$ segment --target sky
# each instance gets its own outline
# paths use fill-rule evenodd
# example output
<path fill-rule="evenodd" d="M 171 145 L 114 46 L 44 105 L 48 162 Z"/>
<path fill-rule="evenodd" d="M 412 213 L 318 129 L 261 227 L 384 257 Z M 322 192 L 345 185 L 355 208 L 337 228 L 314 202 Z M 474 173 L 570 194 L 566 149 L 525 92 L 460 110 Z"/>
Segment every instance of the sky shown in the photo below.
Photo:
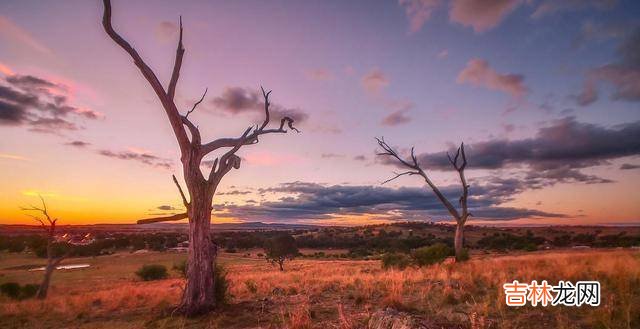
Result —
<path fill-rule="evenodd" d="M 270 134 L 239 151 L 243 165 L 225 176 L 214 198 L 213 223 L 252 221 L 330 225 L 358 225 L 410 220 L 452 221 L 450 217 L 419 176 L 406 176 L 382 185 L 399 167 L 377 153 L 376 137 L 382 137 L 405 157 L 413 145 L 421 166 L 455 205 L 461 192 L 459 178 L 445 157 L 464 141 L 467 153 L 472 223 L 521 225 L 640 224 L 640 14 L 640 2 L 617 0 L 565 0 L 235 1 L 112 1 L 114 28 L 135 47 L 166 87 L 170 78 L 178 36 L 178 18 L 183 17 L 185 55 L 175 100 L 183 115 L 208 90 L 203 103 L 189 116 L 199 127 L 205 140 L 240 136 L 246 127 L 262 121 L 260 85 L 271 91 L 272 116 L 292 116 L 302 133 Z M 108 38 L 101 26 L 101 1 L 24 1 L 0 1 L 0 223 L 29 225 L 34 221 L 20 208 L 39 203 L 38 194 L 45 198 L 51 213 L 64 224 L 133 223 L 138 219 L 184 212 L 172 175 L 182 181 L 178 146 L 160 102 L 126 53 Z"/>

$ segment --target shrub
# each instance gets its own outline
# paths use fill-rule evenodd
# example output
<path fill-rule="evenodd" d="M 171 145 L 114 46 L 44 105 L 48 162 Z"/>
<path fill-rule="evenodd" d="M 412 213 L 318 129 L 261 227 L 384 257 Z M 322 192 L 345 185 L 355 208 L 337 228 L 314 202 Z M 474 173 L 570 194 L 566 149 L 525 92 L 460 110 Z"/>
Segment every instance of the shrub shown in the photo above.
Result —
<path fill-rule="evenodd" d="M 37 293 L 40 286 L 39 284 L 25 284 L 25 285 L 21 287 L 20 291 L 21 291 L 20 295 L 20 299 L 22 299 L 33 298 L 36 294 Z"/>
<path fill-rule="evenodd" d="M 143 265 L 135 274 L 140 277 L 143 281 L 147 281 L 164 279 L 168 276 L 167 269 L 164 265 L 153 264 L 149 265 Z"/>
<path fill-rule="evenodd" d="M 19 300 L 31 298 L 35 296 L 39 288 L 39 284 L 26 284 L 21 287 L 18 283 L 12 282 L 8 282 L 0 285 L 0 292 L 8 297 L 12 299 L 21 299 Z"/>
<path fill-rule="evenodd" d="M 183 278 L 186 277 L 187 265 L 187 260 L 182 260 L 182 261 L 178 263 L 173 265 L 172 269 L 180 274 Z"/>
<path fill-rule="evenodd" d="M 0 292 L 4 295 L 8 296 L 10 298 L 14 299 L 18 299 L 20 295 L 20 286 L 18 283 L 12 282 L 8 282 L 1 285 L 0 286 Z"/>
<path fill-rule="evenodd" d="M 215 298 L 217 303 L 223 305 L 227 303 L 231 297 L 229 293 L 229 282 L 226 277 L 227 273 L 225 269 L 222 265 L 215 264 L 214 275 L 214 280 Z"/>
<path fill-rule="evenodd" d="M 245 280 L 245 285 L 248 291 L 253 294 L 256 294 L 258 289 L 256 281 L 252 280 L 247 280 L 246 282 Z"/>
<path fill-rule="evenodd" d="M 426 247 L 419 248 L 414 251 L 413 256 L 415 263 L 419 266 L 424 266 L 433 264 L 441 262 L 446 258 L 453 255 L 453 249 L 442 243 L 436 243 L 436 244 Z"/>
<path fill-rule="evenodd" d="M 461 258 L 456 260 L 456 261 L 461 262 L 469 260 L 470 256 L 469 255 L 469 250 L 467 248 L 463 248 L 460 257 Z"/>
<path fill-rule="evenodd" d="M 407 255 L 398 253 L 386 253 L 382 258 L 382 265 L 384 269 L 393 268 L 403 269 L 410 265 L 411 261 Z"/>

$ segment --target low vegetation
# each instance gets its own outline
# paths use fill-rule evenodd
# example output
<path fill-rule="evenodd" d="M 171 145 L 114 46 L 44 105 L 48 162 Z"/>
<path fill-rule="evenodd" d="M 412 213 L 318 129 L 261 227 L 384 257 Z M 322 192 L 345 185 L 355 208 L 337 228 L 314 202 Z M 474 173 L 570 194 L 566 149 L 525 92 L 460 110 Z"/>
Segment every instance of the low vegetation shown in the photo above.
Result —
<path fill-rule="evenodd" d="M 27 284 L 21 285 L 15 282 L 7 282 L 0 285 L 0 293 L 3 295 L 15 300 L 21 300 L 31 298 L 36 295 L 39 288 L 39 284 Z"/>
<path fill-rule="evenodd" d="M 284 262 L 293 259 L 299 255 L 300 253 L 296 245 L 295 238 L 288 234 L 282 234 L 267 241 L 264 248 L 266 256 L 267 261 L 273 264 L 277 264 L 280 270 L 284 272 Z"/>
<path fill-rule="evenodd" d="M 413 258 L 416 265 L 420 266 L 424 266 L 442 262 L 446 258 L 455 254 L 452 249 L 446 245 L 442 243 L 438 243 L 431 246 L 418 248 L 413 253 Z"/>
<path fill-rule="evenodd" d="M 424 267 L 410 266 L 403 270 L 382 268 L 379 260 L 322 260 L 298 259 L 290 261 L 287 271 L 282 272 L 268 264 L 253 251 L 250 258 L 237 254 L 222 254 L 218 258 L 226 270 L 226 280 L 215 280 L 228 283 L 228 305 L 221 312 L 194 319 L 171 316 L 172 308 L 178 304 L 184 280 L 173 270 L 165 280 L 140 282 L 133 273 L 142 264 L 161 264 L 168 268 L 184 259 L 184 254 L 170 253 L 118 254 L 85 260 L 93 265 L 86 270 L 60 271 L 52 279 L 51 296 L 44 303 L 32 299 L 15 300 L 0 296 L 0 328 L 74 327 L 81 323 L 86 327 L 138 327 L 241 328 L 272 327 L 303 328 L 364 327 L 374 311 L 389 306 L 414 314 L 425 315 L 434 327 L 489 328 L 532 328 L 544 323 L 547 328 L 636 328 L 640 326 L 640 254 L 634 250 L 572 250 L 568 251 L 535 252 L 517 255 L 477 255 L 463 263 L 438 263 Z M 601 281 L 602 287 L 601 307 L 534 307 L 510 308 L 505 305 L 502 284 L 514 280 L 522 282 L 546 280 L 554 284 L 561 280 L 576 281 L 585 279 Z M 0 283 L 8 282 L 27 283 L 40 274 L 0 268 Z M 32 256 L 4 253 L 2 264 L 8 266 L 33 262 Z"/>
<path fill-rule="evenodd" d="M 403 253 L 409 255 L 415 249 L 442 243 L 453 249 L 454 226 L 429 223 L 397 223 L 392 225 L 383 225 L 360 227 L 334 227 L 285 231 L 224 231 L 213 233 L 212 240 L 225 252 L 241 253 L 247 250 L 265 248 L 268 242 L 279 236 L 286 234 L 293 236 L 297 249 L 323 249 L 346 250 L 342 255 L 316 253 L 312 258 L 337 258 L 364 259 L 381 256 L 386 253 Z M 640 227 L 608 227 L 604 228 L 582 227 L 501 228 L 482 227 L 465 225 L 465 246 L 467 250 L 494 252 L 527 251 L 575 247 L 608 248 L 640 246 Z M 93 242 L 81 245 L 59 242 L 55 244 L 56 254 L 66 253 L 71 257 L 79 257 L 107 255 L 123 251 L 149 250 L 154 251 L 164 251 L 177 247 L 188 238 L 186 234 L 177 232 L 133 233 L 97 233 Z M 0 251 L 15 252 L 32 251 L 41 258 L 46 257 L 46 239 L 39 235 L 29 235 L 24 234 L 0 237 Z M 64 229 L 58 228 L 62 234 Z"/>
<path fill-rule="evenodd" d="M 167 268 L 164 265 L 152 264 L 149 265 L 143 265 L 136 273 L 137 276 L 144 281 L 160 280 L 168 278 Z"/>

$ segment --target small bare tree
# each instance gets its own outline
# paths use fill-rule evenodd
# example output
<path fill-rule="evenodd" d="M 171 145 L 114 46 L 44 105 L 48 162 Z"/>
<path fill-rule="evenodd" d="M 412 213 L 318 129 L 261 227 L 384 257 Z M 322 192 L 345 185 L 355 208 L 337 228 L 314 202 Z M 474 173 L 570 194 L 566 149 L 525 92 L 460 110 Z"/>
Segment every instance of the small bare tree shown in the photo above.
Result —
<path fill-rule="evenodd" d="M 210 226 L 213 197 L 222 178 L 233 168 L 240 169 L 241 158 L 235 153 L 243 146 L 258 143 L 259 136 L 271 133 L 286 133 L 285 124 L 289 129 L 299 132 L 293 126 L 294 120 L 289 117 L 283 117 L 278 128 L 267 129 L 270 122 L 269 99 L 270 92 L 263 90 L 265 119 L 260 125 L 248 127 L 239 138 L 220 138 L 207 143 L 202 143 L 200 131 L 188 117 L 204 99 L 206 91 L 198 102 L 184 115 L 180 114 L 174 101 L 174 97 L 185 50 L 182 41 L 182 22 L 180 18 L 179 37 L 172 74 L 167 89 L 164 88 L 153 71 L 144 61 L 137 51 L 113 29 L 111 21 L 112 12 L 110 0 L 104 0 L 103 26 L 108 36 L 118 45 L 126 51 L 154 91 L 161 103 L 168 118 L 180 149 L 183 174 L 190 200 L 187 199 L 175 176 L 172 179 L 177 186 L 184 205 L 186 209 L 185 213 L 165 217 L 142 220 L 138 223 L 148 223 L 179 220 L 189 218 L 189 253 L 186 285 L 178 311 L 188 316 L 205 313 L 215 308 L 214 277 L 215 247 L 211 242 Z M 227 150 L 221 157 L 216 158 L 206 179 L 200 168 L 203 159 L 206 155 L 221 149 Z"/>
<path fill-rule="evenodd" d="M 43 197 L 39 196 L 42 203 L 42 207 L 31 206 L 22 208 L 21 210 L 38 212 L 44 217 L 42 218 L 37 215 L 28 215 L 39 223 L 46 234 L 46 246 L 47 264 L 46 264 L 44 277 L 35 296 L 39 299 L 45 299 L 47 296 L 48 290 L 53 272 L 62 260 L 66 258 L 66 255 L 56 255 L 54 248 L 56 224 L 58 220 L 57 218 L 53 219 L 49 215 L 45 201 Z"/>
<path fill-rule="evenodd" d="M 464 148 L 464 143 L 461 144 L 453 158 L 447 153 L 449 161 L 459 175 L 462 187 L 462 194 L 458 200 L 462 211 L 458 211 L 448 199 L 444 196 L 436 185 L 431 180 L 426 173 L 421 167 L 414 152 L 414 147 L 411 148 L 410 160 L 405 160 L 391 147 L 384 141 L 384 138 L 376 138 L 378 144 L 384 151 L 377 154 L 380 156 L 389 156 L 396 159 L 400 165 L 409 169 L 406 171 L 394 174 L 396 175 L 382 183 L 384 184 L 405 175 L 411 176 L 416 175 L 422 176 L 424 180 L 451 215 L 456 221 L 456 227 L 454 243 L 455 254 L 457 260 L 462 260 L 463 254 L 464 226 L 470 214 L 467 205 L 469 186 L 467 183 L 464 172 L 467 165 L 467 161 Z"/>

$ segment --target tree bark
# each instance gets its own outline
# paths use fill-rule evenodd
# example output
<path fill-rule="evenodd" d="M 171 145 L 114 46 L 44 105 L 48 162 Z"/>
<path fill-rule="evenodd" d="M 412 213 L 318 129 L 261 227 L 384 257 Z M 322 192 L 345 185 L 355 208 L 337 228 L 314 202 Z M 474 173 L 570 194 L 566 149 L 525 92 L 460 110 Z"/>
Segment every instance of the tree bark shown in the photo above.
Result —
<path fill-rule="evenodd" d="M 185 316 L 194 316 L 206 313 L 215 308 L 215 292 L 214 271 L 215 255 L 213 251 L 213 246 L 210 233 L 210 224 L 212 200 L 212 193 L 209 186 L 203 178 L 195 184 L 188 184 L 191 197 L 191 202 L 188 210 L 189 224 L 189 250 L 187 276 L 186 286 L 183 295 L 181 304 L 179 308 Z"/>
<path fill-rule="evenodd" d="M 462 259 L 464 236 L 464 223 L 458 223 L 456 226 L 454 245 L 456 261 L 461 261 Z"/>
<path fill-rule="evenodd" d="M 45 272 L 44 277 L 38 289 L 36 296 L 37 299 L 45 299 L 47 296 L 48 291 L 48 287 L 49 287 L 52 274 L 56 266 L 50 261 L 52 260 L 48 260 L 46 268 L 45 266 Z"/>

